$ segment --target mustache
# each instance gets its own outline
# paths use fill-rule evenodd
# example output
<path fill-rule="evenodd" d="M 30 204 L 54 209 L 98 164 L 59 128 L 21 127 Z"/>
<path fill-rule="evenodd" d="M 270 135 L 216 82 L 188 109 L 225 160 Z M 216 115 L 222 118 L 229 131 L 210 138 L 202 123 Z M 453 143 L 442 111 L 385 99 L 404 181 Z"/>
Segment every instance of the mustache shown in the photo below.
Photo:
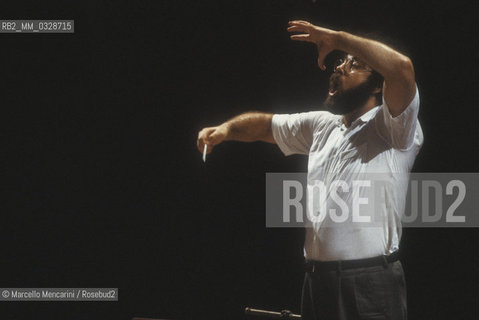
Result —
<path fill-rule="evenodd" d="M 337 84 L 339 80 L 340 74 L 336 73 L 334 73 L 330 76 L 329 81 L 329 83 L 330 85 Z"/>

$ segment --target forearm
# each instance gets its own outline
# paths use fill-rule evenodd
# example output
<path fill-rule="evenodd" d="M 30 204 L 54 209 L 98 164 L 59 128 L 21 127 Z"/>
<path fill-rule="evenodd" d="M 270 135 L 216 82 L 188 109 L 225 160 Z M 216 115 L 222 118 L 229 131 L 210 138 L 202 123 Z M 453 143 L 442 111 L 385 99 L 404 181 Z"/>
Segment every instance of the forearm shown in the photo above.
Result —
<path fill-rule="evenodd" d="M 222 124 L 226 129 L 227 134 L 225 140 L 230 140 L 246 142 L 260 141 L 273 142 L 271 127 L 272 114 L 257 112 L 246 112 L 248 113 L 241 114 Z"/>
<path fill-rule="evenodd" d="M 408 57 L 398 52 L 384 44 L 377 41 L 359 37 L 349 33 L 340 31 L 336 36 L 336 49 L 346 52 L 358 58 L 382 75 L 387 80 L 414 76 L 413 65 Z"/>
<path fill-rule="evenodd" d="M 388 106 L 389 111 L 393 117 L 397 116 L 402 113 L 412 100 L 416 91 L 416 86 L 414 68 L 410 59 L 404 55 L 394 50 L 386 45 L 376 41 L 359 37 L 345 32 L 337 32 L 336 39 L 336 48 L 346 52 L 361 60 L 384 77 L 384 84 L 382 90 L 384 99 Z"/>

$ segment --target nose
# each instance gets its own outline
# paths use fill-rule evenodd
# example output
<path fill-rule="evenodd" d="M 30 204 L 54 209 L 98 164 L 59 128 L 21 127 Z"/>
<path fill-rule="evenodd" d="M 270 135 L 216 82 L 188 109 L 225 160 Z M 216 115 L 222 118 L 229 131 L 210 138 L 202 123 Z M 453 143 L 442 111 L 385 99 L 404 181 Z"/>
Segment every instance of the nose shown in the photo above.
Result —
<path fill-rule="evenodd" d="M 343 62 L 335 67 L 334 72 L 337 72 L 343 74 L 345 73 L 346 61 L 343 61 Z"/>

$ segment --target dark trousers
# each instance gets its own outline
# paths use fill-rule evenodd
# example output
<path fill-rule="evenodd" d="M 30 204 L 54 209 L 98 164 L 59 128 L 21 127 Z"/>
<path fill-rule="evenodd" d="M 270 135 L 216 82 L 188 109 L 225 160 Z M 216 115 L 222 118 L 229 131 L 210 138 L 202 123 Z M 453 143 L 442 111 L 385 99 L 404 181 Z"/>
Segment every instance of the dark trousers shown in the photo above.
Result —
<path fill-rule="evenodd" d="M 373 319 L 378 320 L 382 319 L 407 320 L 406 287 L 403 269 L 399 260 L 391 263 L 386 262 L 382 265 L 363 268 L 327 270 L 314 271 L 310 270 L 306 272 L 303 287 L 301 312 L 303 320 L 356 320 Z"/>

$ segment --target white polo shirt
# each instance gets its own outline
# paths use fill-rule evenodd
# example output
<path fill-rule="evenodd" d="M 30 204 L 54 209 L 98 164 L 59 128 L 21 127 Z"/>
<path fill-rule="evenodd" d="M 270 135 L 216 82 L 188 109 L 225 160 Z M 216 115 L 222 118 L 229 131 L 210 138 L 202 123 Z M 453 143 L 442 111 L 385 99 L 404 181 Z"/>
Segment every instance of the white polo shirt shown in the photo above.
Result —
<path fill-rule="evenodd" d="M 326 198 L 325 205 L 319 210 L 318 201 L 313 201 L 314 186 L 317 181 L 324 181 L 327 186 L 333 181 L 343 181 L 349 184 L 351 192 L 341 192 L 340 197 L 350 210 L 350 219 L 352 215 L 354 193 L 350 183 L 363 179 L 365 175 L 376 173 L 390 180 L 389 186 L 382 191 L 382 200 L 385 204 L 377 205 L 371 203 L 355 207 L 361 208 L 363 213 L 372 210 L 385 217 L 377 226 L 365 226 L 350 220 L 340 223 L 326 215 L 322 221 L 313 220 L 307 223 L 304 250 L 306 259 L 325 261 L 359 259 L 392 253 L 398 249 L 401 236 L 401 218 L 404 212 L 408 184 L 408 176 L 417 154 L 423 143 L 423 134 L 417 118 L 419 107 L 419 94 L 417 88 L 415 96 L 407 108 L 398 117 L 392 117 L 383 97 L 383 104 L 372 109 L 357 119 L 348 128 L 343 124 L 341 115 L 337 115 L 324 111 L 316 111 L 296 114 L 274 115 L 272 121 L 272 130 L 275 141 L 285 155 L 298 154 L 309 155 L 308 168 L 308 195 L 307 200 L 308 214 L 331 209 L 338 209 L 337 201 L 332 201 L 330 193 Z M 371 199 L 376 199 L 367 193 L 373 189 L 365 187 L 357 189 L 361 195 Z"/>

